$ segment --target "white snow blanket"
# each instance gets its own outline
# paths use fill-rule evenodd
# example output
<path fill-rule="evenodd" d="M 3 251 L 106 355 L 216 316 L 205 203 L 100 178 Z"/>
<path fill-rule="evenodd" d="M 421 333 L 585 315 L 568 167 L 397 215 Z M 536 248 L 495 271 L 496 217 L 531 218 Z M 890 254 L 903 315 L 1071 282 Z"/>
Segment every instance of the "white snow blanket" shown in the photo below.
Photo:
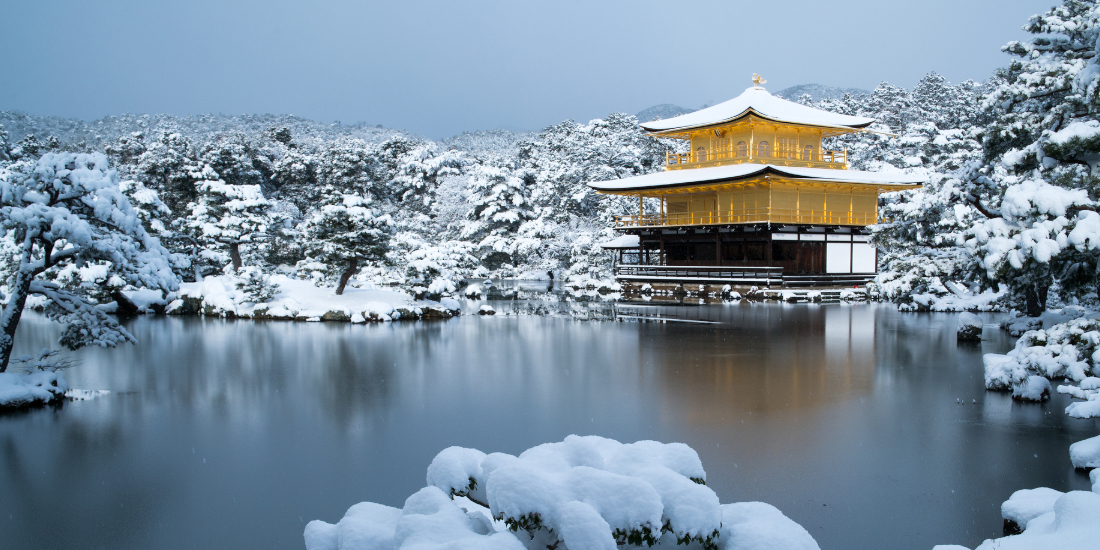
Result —
<path fill-rule="evenodd" d="M 48 402 L 63 398 L 65 393 L 69 389 L 66 380 L 61 372 L 36 370 L 28 373 L 5 372 L 0 374 L 0 408 L 13 408 Z"/>
<path fill-rule="evenodd" d="M 417 316 L 423 310 L 434 308 L 456 311 L 461 307 L 456 300 L 445 298 L 443 302 L 417 300 L 402 290 L 347 287 L 342 295 L 336 295 L 332 287 L 317 287 L 311 282 L 273 274 L 269 281 L 278 286 L 278 292 L 272 301 L 261 303 L 248 302 L 244 292 L 237 286 L 238 278 L 230 275 L 208 277 L 199 283 L 181 283 L 177 299 L 169 304 L 167 311 L 173 313 L 183 306 L 183 297 L 199 298 L 211 315 L 244 317 L 265 316 L 270 318 L 320 320 L 327 314 L 335 313 L 352 322 L 383 321 L 395 320 L 401 317 L 400 308 Z"/>
<path fill-rule="evenodd" d="M 1071 461 L 1074 467 L 1083 469 L 1092 468 L 1100 468 L 1100 435 L 1074 443 L 1070 446 L 1069 450 Z"/>
<path fill-rule="evenodd" d="M 626 444 L 595 436 L 569 436 L 565 441 L 537 446 L 517 456 L 452 446 L 437 455 L 427 470 L 427 486 L 409 498 L 401 510 L 367 502 L 354 505 L 336 525 L 317 520 L 308 523 L 304 535 L 307 550 L 343 550 L 435 548 L 499 549 L 616 550 L 624 545 L 674 547 L 679 542 L 731 550 L 767 550 L 775 548 L 818 550 L 818 545 L 805 529 L 768 504 L 754 502 L 720 505 L 716 494 L 704 484 L 706 474 L 694 449 L 679 443 L 665 444 L 649 441 Z"/>

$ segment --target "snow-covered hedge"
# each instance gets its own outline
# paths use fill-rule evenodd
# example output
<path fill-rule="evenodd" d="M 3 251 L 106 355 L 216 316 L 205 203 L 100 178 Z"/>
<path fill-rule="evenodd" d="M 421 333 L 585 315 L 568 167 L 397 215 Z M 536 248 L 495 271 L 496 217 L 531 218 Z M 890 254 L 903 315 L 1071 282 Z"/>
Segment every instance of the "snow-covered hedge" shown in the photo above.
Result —
<path fill-rule="evenodd" d="M 645 441 L 629 444 L 594 436 L 568 436 L 563 442 L 540 445 L 516 456 L 451 446 L 439 453 L 428 468 L 427 487 L 410 496 L 401 510 L 372 503 L 355 504 L 336 525 L 317 520 L 308 523 L 304 534 L 307 550 L 341 550 L 437 548 L 499 549 L 614 550 L 623 546 L 688 546 L 697 548 L 739 550 L 781 548 L 814 550 L 819 547 L 807 531 L 770 505 L 756 502 L 720 505 L 716 494 L 705 485 L 706 474 L 695 451 L 683 444 Z"/>

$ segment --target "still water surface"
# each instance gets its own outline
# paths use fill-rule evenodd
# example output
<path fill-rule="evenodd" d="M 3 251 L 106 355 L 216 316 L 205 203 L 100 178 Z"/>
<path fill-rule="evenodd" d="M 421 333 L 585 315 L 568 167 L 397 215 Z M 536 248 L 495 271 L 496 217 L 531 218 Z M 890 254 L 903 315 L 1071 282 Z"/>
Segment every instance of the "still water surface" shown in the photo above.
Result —
<path fill-rule="evenodd" d="M 811 532 L 823 549 L 884 548 L 928 550 L 938 543 L 974 544 L 1001 533 L 1000 503 L 1019 488 L 1089 489 L 1087 477 L 1071 469 L 1068 444 L 1100 432 L 1100 421 L 1068 419 L 1062 412 L 1069 399 L 1060 395 L 1046 404 L 1022 404 L 983 389 L 981 353 L 1009 350 L 1013 341 L 989 329 L 982 344 L 956 345 L 953 314 L 902 314 L 882 305 L 788 305 L 743 303 L 705 306 L 595 305 L 626 317 L 662 316 L 672 322 L 599 322 L 535 316 L 464 316 L 450 321 L 364 325 L 146 317 L 129 322 L 141 344 L 112 350 L 82 350 L 67 377 L 73 388 L 112 391 L 105 397 L 0 417 L 0 547 L 11 548 L 207 549 L 212 548 L 301 549 L 304 524 L 314 518 L 334 522 L 354 503 L 366 500 L 397 506 L 425 483 L 425 469 L 437 452 L 451 444 L 511 453 L 577 433 L 626 440 L 684 441 L 698 451 L 721 502 L 768 501 Z M 54 342 L 58 331 L 39 315 L 27 315 L 18 335 L 21 352 L 33 352 Z M 500 301 L 498 311 L 524 304 Z"/>

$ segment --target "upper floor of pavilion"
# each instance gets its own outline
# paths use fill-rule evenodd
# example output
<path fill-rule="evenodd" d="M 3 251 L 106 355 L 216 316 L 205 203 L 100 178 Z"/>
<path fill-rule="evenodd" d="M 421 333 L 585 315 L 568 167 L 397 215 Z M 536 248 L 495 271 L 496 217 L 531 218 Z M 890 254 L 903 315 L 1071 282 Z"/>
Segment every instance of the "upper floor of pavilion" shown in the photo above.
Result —
<path fill-rule="evenodd" d="M 847 150 L 823 150 L 822 143 L 827 138 L 860 131 L 873 123 L 875 119 L 833 113 L 786 100 L 772 95 L 759 85 L 763 80 L 756 76 L 757 85 L 749 88 L 738 97 L 711 107 L 667 119 L 641 123 L 641 127 L 651 136 L 689 141 L 689 151 L 685 153 L 666 152 L 666 169 L 671 170 L 711 167 L 747 163 L 812 168 L 847 169 Z"/>

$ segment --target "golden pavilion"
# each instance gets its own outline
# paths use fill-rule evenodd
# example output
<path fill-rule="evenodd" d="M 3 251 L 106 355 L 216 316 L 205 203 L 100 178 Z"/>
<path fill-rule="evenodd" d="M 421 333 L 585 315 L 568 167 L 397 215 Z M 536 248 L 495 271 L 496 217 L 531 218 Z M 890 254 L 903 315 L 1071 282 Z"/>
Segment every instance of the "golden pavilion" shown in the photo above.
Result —
<path fill-rule="evenodd" d="M 821 147 L 825 138 L 864 131 L 875 119 L 832 113 L 774 97 L 761 86 L 764 80 L 754 75 L 755 85 L 732 100 L 688 114 L 640 124 L 653 137 L 682 140 L 690 144 L 688 153 L 667 153 L 665 170 L 651 174 L 588 184 L 598 192 L 638 198 L 638 214 L 615 217 L 615 229 L 624 235 L 605 247 L 620 249 L 620 258 L 630 263 L 617 266 L 616 277 L 625 280 L 669 280 L 709 283 L 767 280 L 798 284 L 859 284 L 876 274 L 877 252 L 869 243 L 868 226 L 878 222 L 878 194 L 920 187 L 926 179 L 918 175 L 849 170 L 846 151 L 829 151 Z"/>

